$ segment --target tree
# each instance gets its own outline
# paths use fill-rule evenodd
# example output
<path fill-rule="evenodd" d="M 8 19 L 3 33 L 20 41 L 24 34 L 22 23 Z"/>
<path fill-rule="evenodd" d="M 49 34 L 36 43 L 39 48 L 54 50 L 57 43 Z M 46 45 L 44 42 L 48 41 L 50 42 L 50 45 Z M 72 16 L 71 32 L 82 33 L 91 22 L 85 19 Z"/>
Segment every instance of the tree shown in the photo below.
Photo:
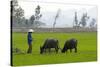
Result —
<path fill-rule="evenodd" d="M 33 26 L 35 28 L 39 28 L 37 27 L 42 26 L 46 24 L 38 20 L 35 20 L 35 16 L 33 15 L 32 15 L 29 20 L 29 26 Z"/>
<path fill-rule="evenodd" d="M 16 0 L 12 0 L 12 7 L 11 7 L 13 10 L 13 16 L 15 16 L 15 13 L 18 6 L 18 1 Z"/>
<path fill-rule="evenodd" d="M 87 21 L 89 18 L 87 15 L 87 13 L 83 13 L 83 15 L 79 24 L 81 24 L 83 28 L 84 27 L 85 27 L 87 23 Z"/>
<path fill-rule="evenodd" d="M 38 5 L 35 10 L 35 20 L 39 20 L 42 16 L 41 12 L 40 14 L 40 8 L 42 8 Z"/>
<path fill-rule="evenodd" d="M 77 28 L 78 26 L 78 21 L 77 16 L 77 12 L 75 12 L 74 21 L 76 23 L 73 23 L 73 27 Z"/>
<path fill-rule="evenodd" d="M 35 21 L 35 22 L 34 25 L 35 23 L 35 28 L 37 28 L 41 26 L 44 26 L 46 24 L 40 21 Z"/>
<path fill-rule="evenodd" d="M 92 22 L 91 20 L 89 27 L 90 25 L 90 29 L 91 28 L 95 27 L 96 21 L 96 19 L 92 18 Z"/>
<path fill-rule="evenodd" d="M 28 19 L 25 19 L 25 25 L 28 29 L 29 26 Z"/>
<path fill-rule="evenodd" d="M 77 16 L 77 12 L 75 12 L 75 26 L 78 26 L 78 21 Z"/>
<path fill-rule="evenodd" d="M 41 22 L 40 19 L 42 16 L 41 12 L 40 14 L 40 8 L 42 8 L 38 5 L 35 9 L 35 15 L 33 15 L 30 17 L 29 22 L 30 26 L 34 26 L 32 27 L 37 28 L 42 25 L 45 25 L 45 23 Z"/>
<path fill-rule="evenodd" d="M 13 13 L 12 11 L 13 15 L 12 13 L 13 17 L 13 25 L 15 26 L 19 25 L 17 26 L 21 25 L 22 19 L 24 16 L 24 10 L 18 5 L 18 1 L 17 0 L 13 0 L 12 3 Z"/>
<path fill-rule="evenodd" d="M 15 27 L 16 25 L 15 21 L 16 22 L 15 14 L 17 6 L 18 8 L 18 4 L 17 0 L 12 0 L 11 3 L 11 7 L 12 11 L 11 9 L 12 21 L 12 26 Z"/>
<path fill-rule="evenodd" d="M 55 17 L 55 19 L 53 25 L 53 32 L 56 24 L 56 21 L 58 18 L 60 14 L 61 10 L 59 8 Z"/>
<path fill-rule="evenodd" d="M 15 17 L 17 21 L 18 24 L 21 24 L 21 21 L 24 15 L 24 11 L 20 6 L 17 10 L 16 8 L 16 12 Z"/>
<path fill-rule="evenodd" d="M 35 17 L 36 16 L 32 15 L 29 20 L 30 22 L 30 26 L 33 25 L 36 25 L 34 24 L 35 18 Z M 35 26 L 33 26 L 33 27 L 34 27 Z"/>

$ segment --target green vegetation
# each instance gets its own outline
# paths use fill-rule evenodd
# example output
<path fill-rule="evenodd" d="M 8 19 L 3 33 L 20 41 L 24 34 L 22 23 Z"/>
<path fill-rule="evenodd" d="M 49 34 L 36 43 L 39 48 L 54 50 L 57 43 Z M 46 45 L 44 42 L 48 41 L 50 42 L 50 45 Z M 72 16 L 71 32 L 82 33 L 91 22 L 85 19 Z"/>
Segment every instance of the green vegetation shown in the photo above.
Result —
<path fill-rule="evenodd" d="M 27 41 L 27 33 L 12 33 L 13 38 L 12 39 L 12 44 L 13 42 L 12 46 L 15 47 L 19 48 L 20 50 L 25 52 L 25 54 L 19 54 L 13 53 L 12 59 L 14 60 L 12 61 L 14 66 L 25 65 L 30 65 L 45 64 L 51 64 L 66 63 L 81 62 L 85 62 L 96 61 L 97 59 L 97 33 L 93 32 L 91 33 L 33 33 L 32 35 L 33 39 L 33 43 L 32 45 L 33 49 L 31 50 L 33 50 L 32 54 L 28 54 L 26 53 L 28 48 Z M 78 53 L 74 53 L 74 49 L 72 53 L 71 54 L 68 50 L 68 52 L 63 54 L 63 52 L 62 54 L 60 50 L 58 54 L 55 53 L 55 52 L 43 54 L 41 56 L 40 51 L 40 46 L 43 45 L 44 42 L 46 38 L 55 38 L 59 40 L 59 44 L 62 49 L 63 46 L 65 41 L 71 38 L 76 38 L 78 41 Z"/>

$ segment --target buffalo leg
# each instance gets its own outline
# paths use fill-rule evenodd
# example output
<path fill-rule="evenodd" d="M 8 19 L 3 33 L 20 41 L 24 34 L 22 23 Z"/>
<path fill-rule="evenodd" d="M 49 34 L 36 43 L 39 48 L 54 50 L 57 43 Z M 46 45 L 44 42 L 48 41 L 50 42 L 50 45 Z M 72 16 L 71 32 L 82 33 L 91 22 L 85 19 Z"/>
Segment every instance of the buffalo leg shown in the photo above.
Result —
<path fill-rule="evenodd" d="M 44 49 L 45 54 L 46 53 L 46 49 Z"/>
<path fill-rule="evenodd" d="M 72 51 L 72 49 L 70 49 L 70 54 Z"/>
<path fill-rule="evenodd" d="M 68 49 L 64 51 L 66 52 L 67 54 Z"/>
<path fill-rule="evenodd" d="M 49 54 L 51 52 L 51 48 L 49 48 Z"/>
<path fill-rule="evenodd" d="M 56 52 L 57 54 L 58 52 L 58 48 L 55 48 Z"/>
<path fill-rule="evenodd" d="M 77 53 L 77 48 L 75 48 L 75 53 Z"/>

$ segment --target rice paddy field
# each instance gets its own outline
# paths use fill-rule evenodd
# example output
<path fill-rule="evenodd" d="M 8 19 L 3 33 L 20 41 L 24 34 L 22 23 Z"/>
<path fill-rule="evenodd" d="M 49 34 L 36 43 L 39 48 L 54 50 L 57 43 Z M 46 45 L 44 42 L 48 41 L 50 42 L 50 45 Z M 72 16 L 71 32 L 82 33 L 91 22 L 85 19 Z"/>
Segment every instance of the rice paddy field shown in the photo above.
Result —
<path fill-rule="evenodd" d="M 32 33 L 33 40 L 32 45 L 32 54 L 27 54 L 28 45 L 27 42 L 27 33 L 17 33 L 13 32 L 12 35 L 12 47 L 14 47 L 19 48 L 22 52 L 23 50 L 24 54 L 18 53 L 12 53 L 12 60 L 13 66 L 18 66 L 31 65 L 35 65 L 50 64 L 68 63 L 84 62 L 97 61 L 97 34 L 96 32 L 92 32 L 88 33 L 90 32 L 74 33 L 52 33 L 54 32 L 50 33 Z M 76 53 L 74 53 L 74 49 L 71 54 L 69 50 L 67 53 L 61 53 L 60 49 L 57 55 L 54 51 L 54 50 L 53 48 L 51 53 L 49 53 L 49 52 L 45 54 L 40 54 L 40 46 L 42 46 L 44 42 L 47 38 L 54 38 L 59 40 L 59 45 L 62 49 L 63 48 L 65 41 L 71 38 L 74 38 L 78 40 L 78 46 L 77 44 L 78 52 Z"/>

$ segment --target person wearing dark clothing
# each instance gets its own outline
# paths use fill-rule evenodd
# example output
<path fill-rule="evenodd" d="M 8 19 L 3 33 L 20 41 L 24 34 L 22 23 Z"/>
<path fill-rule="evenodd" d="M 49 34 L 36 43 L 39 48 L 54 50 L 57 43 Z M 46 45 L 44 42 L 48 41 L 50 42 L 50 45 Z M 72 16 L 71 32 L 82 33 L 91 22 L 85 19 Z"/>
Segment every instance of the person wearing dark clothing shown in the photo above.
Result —
<path fill-rule="evenodd" d="M 32 34 L 31 36 L 32 32 L 35 32 L 31 29 L 30 29 L 27 36 L 28 42 L 28 48 L 27 53 L 32 53 Z"/>

